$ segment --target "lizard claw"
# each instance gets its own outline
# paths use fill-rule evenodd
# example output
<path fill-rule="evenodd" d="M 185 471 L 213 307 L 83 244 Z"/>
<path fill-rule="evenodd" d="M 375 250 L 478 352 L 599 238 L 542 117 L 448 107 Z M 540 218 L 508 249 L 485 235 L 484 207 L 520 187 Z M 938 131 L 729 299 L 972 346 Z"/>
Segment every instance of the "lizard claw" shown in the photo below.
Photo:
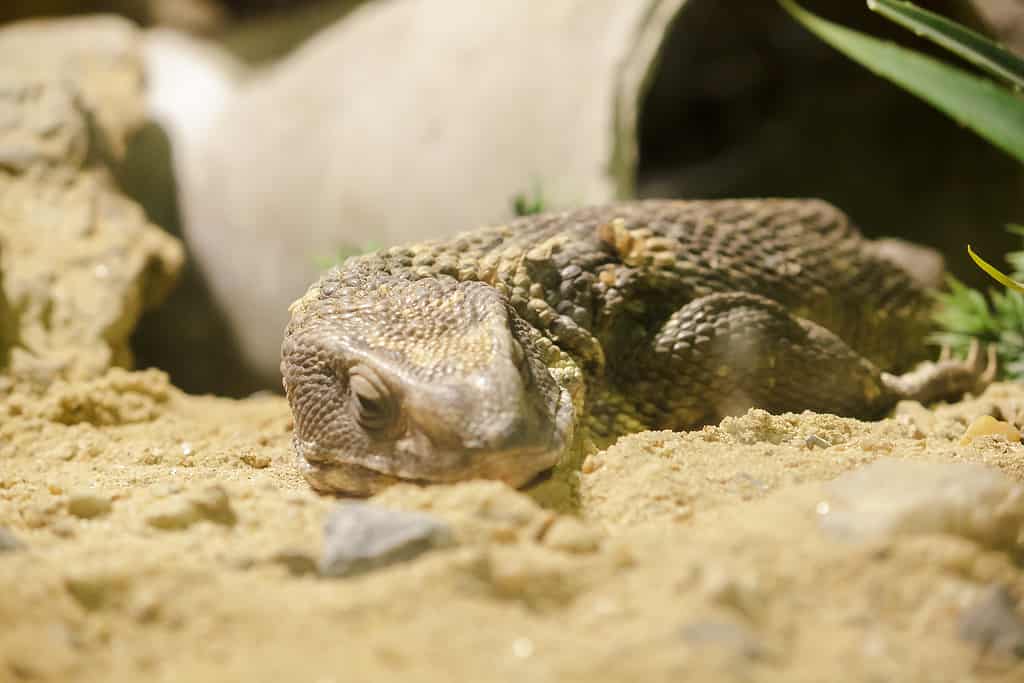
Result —
<path fill-rule="evenodd" d="M 972 338 L 966 358 L 962 364 L 977 377 L 974 391 L 981 391 L 994 381 L 998 373 L 998 365 L 997 346 L 993 343 L 986 344 L 984 357 L 981 352 L 981 344 L 976 338 Z"/>
<path fill-rule="evenodd" d="M 927 403 L 939 400 L 957 400 L 966 392 L 979 393 L 995 380 L 998 372 L 998 362 L 995 344 L 988 344 L 983 354 L 979 340 L 974 339 L 971 343 L 966 358 L 962 360 L 953 359 L 949 347 L 944 346 L 937 361 L 924 363 L 908 373 L 898 376 L 888 376 L 886 382 L 903 397 Z"/>
<path fill-rule="evenodd" d="M 941 347 L 938 362 L 941 363 L 949 361 L 952 359 L 952 351 L 950 345 L 944 343 Z"/>
<path fill-rule="evenodd" d="M 965 365 L 972 368 L 976 368 L 980 357 L 980 343 L 977 338 L 972 338 L 969 347 L 965 361 Z"/>
<path fill-rule="evenodd" d="M 979 377 L 979 383 L 981 383 L 983 389 L 996 380 L 998 373 L 998 357 L 996 344 L 991 343 L 986 346 L 986 366 L 984 371 Z"/>

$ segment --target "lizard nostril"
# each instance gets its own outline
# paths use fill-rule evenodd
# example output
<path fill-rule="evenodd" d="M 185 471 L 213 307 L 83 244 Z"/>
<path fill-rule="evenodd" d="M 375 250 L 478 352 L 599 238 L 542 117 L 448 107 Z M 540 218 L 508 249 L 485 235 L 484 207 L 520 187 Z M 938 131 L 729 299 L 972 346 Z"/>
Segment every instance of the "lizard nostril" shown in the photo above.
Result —
<path fill-rule="evenodd" d="M 522 406 L 521 410 L 494 428 L 485 440 L 485 448 L 494 452 L 519 450 L 531 446 L 535 443 L 539 428 L 538 423 L 538 417 L 529 406 Z"/>

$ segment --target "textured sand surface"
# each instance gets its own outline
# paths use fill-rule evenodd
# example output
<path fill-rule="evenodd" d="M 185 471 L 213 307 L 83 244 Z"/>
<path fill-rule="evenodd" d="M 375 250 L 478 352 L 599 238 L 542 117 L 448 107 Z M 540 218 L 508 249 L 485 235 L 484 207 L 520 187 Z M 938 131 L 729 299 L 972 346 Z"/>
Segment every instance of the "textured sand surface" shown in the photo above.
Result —
<path fill-rule="evenodd" d="M 905 403 L 892 419 L 872 424 L 822 415 L 772 416 L 756 411 L 693 434 L 649 433 L 630 437 L 583 464 L 579 517 L 558 515 L 500 484 L 483 482 L 429 488 L 395 487 L 370 501 L 383 506 L 425 512 L 450 524 L 456 542 L 412 560 L 351 578 L 318 577 L 324 518 L 337 501 L 312 494 L 291 463 L 289 412 L 281 397 L 230 400 L 182 395 L 160 373 L 113 370 L 92 383 L 58 383 L 40 398 L 14 394 L 0 404 L 0 547 L 0 586 L 0 681 L 250 681 L 463 680 L 483 681 L 756 680 L 1024 681 L 1024 661 L 1012 651 L 1024 647 L 1022 545 L 1024 461 L 1021 445 L 992 435 L 959 445 L 967 424 L 980 414 L 1013 415 L 1024 402 L 1021 388 L 1000 384 L 978 399 L 933 411 Z"/>

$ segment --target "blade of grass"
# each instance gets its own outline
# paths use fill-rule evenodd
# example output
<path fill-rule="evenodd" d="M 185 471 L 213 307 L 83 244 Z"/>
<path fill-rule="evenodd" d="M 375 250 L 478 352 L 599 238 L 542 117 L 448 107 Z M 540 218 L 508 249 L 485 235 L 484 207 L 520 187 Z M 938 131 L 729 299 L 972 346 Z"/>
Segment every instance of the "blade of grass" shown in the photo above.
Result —
<path fill-rule="evenodd" d="M 968 253 L 974 262 L 984 271 L 994 279 L 1005 286 L 1013 290 L 1024 293 L 1024 283 L 1020 283 L 1007 276 L 976 254 L 968 244 L 967 249 Z"/>
<path fill-rule="evenodd" d="M 843 27 L 804 10 L 792 0 L 779 0 L 780 4 L 798 21 L 819 37 L 855 61 L 926 101 L 1024 163 L 1024 101 L 990 81 L 921 54 Z"/>
<path fill-rule="evenodd" d="M 1024 87 L 1024 60 L 988 38 L 956 22 L 902 0 L 867 0 L 868 8 L 949 50 L 993 75 L 1006 80 L 1019 87 Z"/>

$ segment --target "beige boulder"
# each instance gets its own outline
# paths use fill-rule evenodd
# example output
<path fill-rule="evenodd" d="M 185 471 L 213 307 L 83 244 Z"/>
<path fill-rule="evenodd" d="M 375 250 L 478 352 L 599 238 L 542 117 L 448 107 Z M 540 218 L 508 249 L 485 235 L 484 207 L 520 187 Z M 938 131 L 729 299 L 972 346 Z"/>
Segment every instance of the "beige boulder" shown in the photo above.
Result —
<path fill-rule="evenodd" d="M 129 24 L 114 17 L 50 22 L 30 22 L 0 30 L 0 196 L 0 271 L 2 278 L 0 357 L 7 373 L 4 384 L 19 380 L 42 386 L 57 378 L 82 379 L 98 376 L 111 366 L 131 367 L 129 337 L 143 310 L 156 305 L 166 295 L 184 258 L 179 242 L 148 222 L 141 208 L 118 191 L 104 162 L 123 153 L 128 136 L 143 122 L 142 69 L 137 31 Z"/>

